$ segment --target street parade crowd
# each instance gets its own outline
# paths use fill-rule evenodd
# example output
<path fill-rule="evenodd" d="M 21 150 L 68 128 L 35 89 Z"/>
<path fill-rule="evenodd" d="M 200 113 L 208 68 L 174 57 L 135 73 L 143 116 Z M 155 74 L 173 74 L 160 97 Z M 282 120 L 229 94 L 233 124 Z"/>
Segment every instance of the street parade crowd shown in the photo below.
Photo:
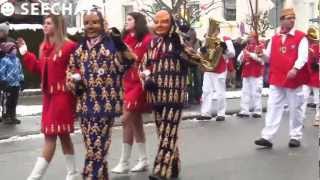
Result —
<path fill-rule="evenodd" d="M 320 85 L 319 74 L 319 29 L 311 26 L 306 33 L 294 28 L 296 15 L 293 8 L 283 8 L 280 17 L 280 30 L 268 41 L 259 40 L 259 35 L 255 30 L 249 33 L 244 47 L 238 54 L 230 37 L 220 35 L 220 22 L 209 18 L 209 27 L 203 43 L 197 40 L 194 30 L 176 20 L 175 16 L 165 10 L 158 11 L 154 17 L 154 26 L 150 30 L 144 15 L 138 12 L 128 13 L 125 26 L 122 32 L 115 28 L 110 28 L 99 10 L 93 9 L 83 13 L 84 36 L 78 43 L 67 39 L 64 17 L 60 15 L 49 15 L 44 18 L 43 28 L 44 38 L 39 47 L 39 57 L 28 50 L 28 46 L 22 37 L 14 40 L 9 37 L 9 24 L 0 24 L 0 81 L 2 109 L 2 121 L 7 124 L 17 124 L 22 123 L 16 117 L 16 108 L 20 91 L 24 86 L 24 78 L 19 56 L 26 70 L 40 77 L 43 97 L 43 108 L 41 124 L 41 131 L 44 135 L 44 146 L 27 180 L 39 180 L 43 178 L 55 153 L 57 140 L 60 139 L 67 171 L 66 180 L 109 180 L 109 173 L 107 156 L 111 143 L 111 132 L 115 118 L 121 115 L 123 134 L 121 156 L 117 165 L 111 169 L 112 173 L 122 173 L 147 171 L 150 166 L 146 151 L 146 138 L 143 126 L 142 114 L 152 112 L 159 142 L 149 180 L 156 180 L 178 178 L 181 167 L 179 141 L 179 126 L 188 91 L 188 75 L 191 69 L 200 69 L 203 74 L 201 105 L 201 114 L 196 120 L 211 120 L 216 112 L 215 121 L 226 121 L 226 94 L 227 74 L 234 70 L 235 61 L 242 65 L 241 75 L 242 83 L 240 110 L 237 116 L 241 118 L 262 118 L 262 105 L 261 98 L 266 64 L 269 68 L 269 90 L 265 126 L 261 132 L 261 138 L 254 141 L 256 145 L 269 148 L 273 146 L 272 140 L 279 128 L 285 106 L 289 111 L 289 148 L 301 147 L 303 135 L 303 123 L 306 118 L 306 109 L 309 97 L 312 92 L 316 109 L 313 125 L 318 127 L 320 121 L 319 92 Z M 78 171 L 75 161 L 75 151 L 70 135 L 74 130 L 74 121 L 79 120 L 85 147 L 85 159 L 82 174 Z M 133 146 L 137 148 L 139 158 L 138 163 L 131 167 L 129 163 Z M 201 83 L 196 79 L 195 85 L 201 88 Z M 212 105 L 214 98 L 217 103 Z"/>

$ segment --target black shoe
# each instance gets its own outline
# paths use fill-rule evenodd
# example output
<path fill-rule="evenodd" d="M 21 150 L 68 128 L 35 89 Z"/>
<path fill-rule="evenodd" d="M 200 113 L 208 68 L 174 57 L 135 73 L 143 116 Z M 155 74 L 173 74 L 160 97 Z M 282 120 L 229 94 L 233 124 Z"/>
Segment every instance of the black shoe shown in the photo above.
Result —
<path fill-rule="evenodd" d="M 167 178 L 163 178 L 159 176 L 155 175 L 149 175 L 149 180 L 164 180 Z"/>
<path fill-rule="evenodd" d="M 270 148 L 272 148 L 273 144 L 269 141 L 263 138 L 261 138 L 257 140 L 254 142 L 256 145 L 267 147 Z"/>
<path fill-rule="evenodd" d="M 14 120 L 14 124 L 21 124 L 21 120 L 14 118 L 13 122 Z"/>
<path fill-rule="evenodd" d="M 223 116 L 218 116 L 216 119 L 216 121 L 225 121 L 225 117 Z"/>
<path fill-rule="evenodd" d="M 252 117 L 255 118 L 261 118 L 263 116 L 259 115 L 261 114 L 253 113 Z"/>
<path fill-rule="evenodd" d="M 201 120 L 199 121 L 204 120 L 210 120 L 212 118 L 209 116 L 202 116 L 202 115 L 198 117 L 197 116 L 196 120 Z"/>
<path fill-rule="evenodd" d="M 298 140 L 294 139 L 290 139 L 288 146 L 291 148 L 301 147 L 299 146 L 301 146 L 301 142 Z"/>
<path fill-rule="evenodd" d="M 237 112 L 237 116 L 241 118 L 248 118 L 250 116 L 248 114 L 238 113 Z"/>
<path fill-rule="evenodd" d="M 316 108 L 316 104 L 314 103 L 309 103 L 308 102 L 307 107 L 313 108 Z"/>
<path fill-rule="evenodd" d="M 4 120 L 2 119 L 4 118 L 0 117 L 0 123 Z"/>
<path fill-rule="evenodd" d="M 172 167 L 171 178 L 178 178 L 180 170 L 179 166 L 180 160 L 174 160 L 172 163 Z"/>
<path fill-rule="evenodd" d="M 21 121 L 15 118 L 6 118 L 4 122 L 5 124 L 12 125 L 17 124 L 21 124 Z"/>

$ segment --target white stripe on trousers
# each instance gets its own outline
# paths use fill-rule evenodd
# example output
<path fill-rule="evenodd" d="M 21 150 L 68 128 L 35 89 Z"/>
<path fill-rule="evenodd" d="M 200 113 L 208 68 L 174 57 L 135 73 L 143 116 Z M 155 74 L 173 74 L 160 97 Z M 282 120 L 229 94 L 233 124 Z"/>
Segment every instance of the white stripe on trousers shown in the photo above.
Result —
<path fill-rule="evenodd" d="M 302 86 L 295 89 L 284 88 L 272 85 L 271 85 L 269 89 L 269 95 L 267 108 L 267 112 L 265 122 L 265 126 L 263 129 L 261 134 L 263 139 L 271 140 L 274 136 L 277 131 L 278 131 L 284 110 L 284 104 L 288 102 L 289 108 L 289 134 L 290 138 L 299 140 L 302 139 L 303 119 L 303 112 L 302 108 L 304 100 L 303 90 Z"/>

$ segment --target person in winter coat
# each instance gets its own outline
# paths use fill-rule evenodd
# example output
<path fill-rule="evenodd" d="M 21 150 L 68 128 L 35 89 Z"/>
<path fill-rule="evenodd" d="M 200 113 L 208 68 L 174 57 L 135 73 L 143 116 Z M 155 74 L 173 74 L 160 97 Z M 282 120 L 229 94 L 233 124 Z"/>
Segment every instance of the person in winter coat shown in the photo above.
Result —
<path fill-rule="evenodd" d="M 4 91 L 7 85 L 7 82 L 5 81 L 1 81 L 0 79 L 0 101 L 2 109 L 1 116 L 3 117 L 0 117 L 0 121 L 1 123 L 4 119 L 6 112 L 5 113 L 6 107 L 5 103 L 6 101 L 6 94 Z M 8 36 L 9 34 L 9 24 L 8 22 L 4 22 L 0 24 L 0 43 L 9 42 L 15 42 L 15 40 Z M 5 56 L 5 52 L 4 50 L 0 48 L 0 59 Z"/>
<path fill-rule="evenodd" d="M 19 124 L 22 122 L 16 118 L 16 109 L 18 101 L 20 88 L 23 88 L 23 84 L 24 78 L 22 67 L 20 61 L 20 60 L 17 56 L 17 47 L 15 43 L 11 42 L 5 42 L 1 43 L 0 48 L 5 52 L 5 56 L 0 60 L 0 73 L 0 77 L 1 81 L 5 82 L 5 86 L 4 91 L 6 97 L 5 106 L 5 113 L 3 117 L 5 124 Z"/>

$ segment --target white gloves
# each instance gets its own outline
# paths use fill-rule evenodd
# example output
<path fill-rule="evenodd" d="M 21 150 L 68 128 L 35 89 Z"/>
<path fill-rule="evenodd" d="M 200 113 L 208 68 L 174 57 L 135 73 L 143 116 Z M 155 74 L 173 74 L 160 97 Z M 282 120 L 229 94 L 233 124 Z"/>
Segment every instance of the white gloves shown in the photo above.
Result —
<path fill-rule="evenodd" d="M 71 77 L 72 79 L 76 81 L 80 81 L 81 79 L 81 75 L 78 73 L 74 73 L 76 74 L 72 74 Z"/>

